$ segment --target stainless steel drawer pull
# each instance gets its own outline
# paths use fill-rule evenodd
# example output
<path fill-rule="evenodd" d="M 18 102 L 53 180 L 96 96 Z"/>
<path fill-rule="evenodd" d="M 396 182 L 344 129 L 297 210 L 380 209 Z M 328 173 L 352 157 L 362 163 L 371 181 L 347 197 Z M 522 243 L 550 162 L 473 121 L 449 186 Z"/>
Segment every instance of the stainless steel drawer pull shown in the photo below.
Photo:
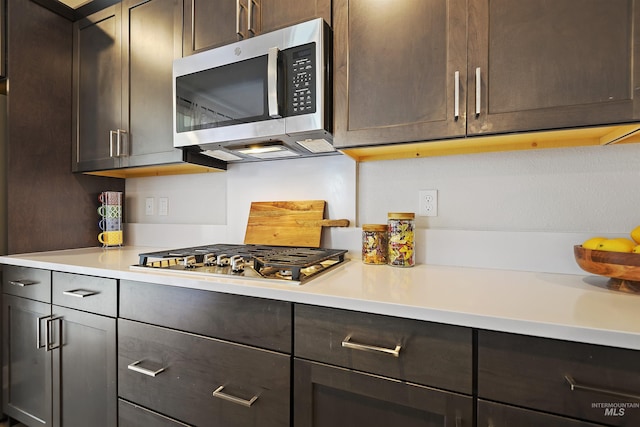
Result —
<path fill-rule="evenodd" d="M 147 369 L 140 366 L 139 365 L 145 360 L 139 360 L 137 361 L 132 363 L 127 366 L 128 369 L 148 376 L 155 377 L 159 374 L 165 370 L 165 368 L 164 367 L 154 371 L 154 370 Z"/>
<path fill-rule="evenodd" d="M 347 336 L 342 342 L 342 347 L 358 350 L 380 353 L 389 354 L 395 357 L 399 357 L 401 345 L 397 345 L 394 349 L 387 348 L 351 342 L 351 336 Z"/>
<path fill-rule="evenodd" d="M 605 394 L 627 398 L 640 400 L 640 395 L 623 392 L 597 387 L 583 385 L 577 384 L 571 376 L 565 375 L 565 379 L 570 387 L 571 391 L 575 391 L 579 390 L 588 391 Z"/>
<path fill-rule="evenodd" d="M 258 396 L 253 396 L 251 399 L 247 400 L 221 392 L 225 387 L 221 385 L 212 393 L 213 396 L 219 398 L 247 407 L 250 407 L 258 398 Z"/>
<path fill-rule="evenodd" d="M 90 296 L 98 294 L 98 292 L 81 289 L 74 289 L 76 290 L 64 291 L 63 290 L 63 295 L 71 296 L 80 298 L 84 298 Z"/>
<path fill-rule="evenodd" d="M 16 286 L 23 287 L 36 284 L 39 282 L 27 280 L 16 280 L 14 281 L 9 281 L 9 284 Z"/>

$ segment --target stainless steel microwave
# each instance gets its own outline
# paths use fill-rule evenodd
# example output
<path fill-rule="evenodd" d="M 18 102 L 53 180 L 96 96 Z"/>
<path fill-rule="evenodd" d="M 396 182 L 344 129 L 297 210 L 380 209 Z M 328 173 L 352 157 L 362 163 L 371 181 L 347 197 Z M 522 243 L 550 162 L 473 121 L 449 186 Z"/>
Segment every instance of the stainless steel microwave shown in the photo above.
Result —
<path fill-rule="evenodd" d="M 173 64 L 174 124 L 174 146 L 208 155 L 228 162 L 335 154 L 332 143 L 331 64 L 332 46 L 330 28 L 321 18 L 310 21 L 175 60 Z"/>

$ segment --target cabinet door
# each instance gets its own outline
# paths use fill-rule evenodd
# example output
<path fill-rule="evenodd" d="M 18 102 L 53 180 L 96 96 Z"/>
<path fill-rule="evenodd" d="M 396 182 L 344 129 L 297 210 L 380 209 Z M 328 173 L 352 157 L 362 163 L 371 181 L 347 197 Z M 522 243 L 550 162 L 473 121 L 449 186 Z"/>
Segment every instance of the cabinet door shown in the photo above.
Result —
<path fill-rule="evenodd" d="M 194 53 L 237 41 L 242 38 L 236 32 L 243 32 L 246 14 L 246 0 L 184 0 L 184 33 L 183 38 L 184 42 L 183 55 L 187 56 Z M 241 1 L 242 9 L 237 5 Z"/>
<path fill-rule="evenodd" d="M 111 132 L 121 128 L 122 124 L 121 28 L 120 17 L 120 5 L 118 4 L 78 21 L 74 25 L 73 128 L 73 171 L 87 171 L 119 167 L 120 161 L 116 156 L 115 141 Z"/>
<path fill-rule="evenodd" d="M 451 393 L 336 367 L 294 359 L 294 423 L 295 427 L 349 427 L 356 426 L 379 427 L 397 426 L 408 427 L 455 427 L 472 425 L 472 397 Z"/>
<path fill-rule="evenodd" d="M 408 0 L 400 2 L 387 2 L 363 0 L 335 0 L 334 5 L 334 40 L 335 52 L 334 75 L 334 125 L 335 131 L 334 146 L 343 147 L 415 141 L 465 135 L 466 129 L 466 96 L 463 83 L 466 79 L 466 2 L 462 0 Z"/>
<path fill-rule="evenodd" d="M 52 361 L 51 352 L 46 349 L 46 339 L 47 321 L 50 317 L 51 311 L 51 304 L 3 294 L 3 410 L 5 414 L 31 427 L 52 425 Z"/>
<path fill-rule="evenodd" d="M 299 23 L 316 18 L 322 18 L 329 24 L 331 24 L 331 0 L 261 0 L 261 30 L 264 33 Z"/>
<path fill-rule="evenodd" d="M 53 352 L 54 403 L 53 408 L 56 425 L 69 426 L 117 427 L 117 380 L 116 319 L 57 306 L 53 306 L 53 316 L 60 328 L 55 332 L 58 339 Z"/>
<path fill-rule="evenodd" d="M 182 56 L 182 0 L 129 0 L 123 3 L 123 36 L 125 50 L 123 54 L 123 70 L 125 74 L 123 98 L 129 100 L 123 104 L 123 117 L 127 124 L 127 155 L 122 158 L 123 166 L 136 166 L 151 165 L 181 161 L 182 151 L 173 147 L 173 121 L 172 66 L 173 60 Z"/>
<path fill-rule="evenodd" d="M 507 427 L 511 426 L 526 427 L 601 427 L 605 425 L 591 423 L 524 409 L 480 400 L 479 399 L 478 404 L 477 427 Z"/>
<path fill-rule="evenodd" d="M 524 2 L 515 2 L 508 0 L 469 0 L 469 7 L 468 134 L 486 134 L 510 131 L 545 129 L 625 122 L 640 119 L 640 103 L 637 85 L 640 73 L 637 50 L 639 46 L 634 46 L 634 30 L 640 23 L 640 12 L 635 0 L 589 0 L 577 2 L 570 0 L 532 0 Z M 480 88 L 479 99 L 475 93 Z"/>

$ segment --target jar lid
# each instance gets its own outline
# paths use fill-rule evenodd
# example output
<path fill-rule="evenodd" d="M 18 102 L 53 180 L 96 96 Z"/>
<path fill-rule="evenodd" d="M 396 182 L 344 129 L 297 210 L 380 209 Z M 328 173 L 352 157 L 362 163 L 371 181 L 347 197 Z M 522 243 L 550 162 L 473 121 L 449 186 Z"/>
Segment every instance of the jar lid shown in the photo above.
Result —
<path fill-rule="evenodd" d="M 388 213 L 388 219 L 414 219 L 415 217 L 415 213 L 411 212 L 405 213 L 399 212 L 395 212 L 397 213 Z"/>
<path fill-rule="evenodd" d="M 386 225 L 388 224 L 363 224 L 362 226 L 362 230 L 365 231 L 387 231 L 388 226 Z"/>

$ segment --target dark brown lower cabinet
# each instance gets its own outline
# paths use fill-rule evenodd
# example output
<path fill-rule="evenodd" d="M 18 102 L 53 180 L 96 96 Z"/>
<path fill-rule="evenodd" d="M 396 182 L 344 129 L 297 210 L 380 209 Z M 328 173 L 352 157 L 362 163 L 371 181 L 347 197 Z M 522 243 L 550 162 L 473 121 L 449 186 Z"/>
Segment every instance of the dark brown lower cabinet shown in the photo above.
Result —
<path fill-rule="evenodd" d="M 116 320 L 117 319 L 53 305 L 53 319 L 59 319 L 61 341 L 52 345 L 54 390 L 53 397 L 54 426 L 71 427 L 75 426 L 114 427 L 118 426 L 117 413 L 117 403 L 116 334 Z"/>
<path fill-rule="evenodd" d="M 473 422 L 473 403 L 471 397 L 352 370 L 299 359 L 294 359 L 294 427 L 351 427 L 355 426 L 378 427 L 398 426 L 407 427 L 471 427 Z"/>
<path fill-rule="evenodd" d="M 76 426 L 117 427 L 116 360 L 116 319 L 5 294 L 3 307 L 4 317 L 3 345 L 4 351 L 4 372 L 3 409 L 8 416 L 30 427 L 38 426 L 71 427 Z"/>
<path fill-rule="evenodd" d="M 51 353 L 43 346 L 45 329 L 44 324 L 46 318 L 50 318 L 51 310 L 51 304 L 5 294 L 3 299 L 3 410 L 5 414 L 31 427 L 52 425 L 52 362 Z"/>
<path fill-rule="evenodd" d="M 188 425 L 177 421 L 129 402 L 120 399 L 118 403 L 119 419 L 119 427 L 138 427 L 142 426 L 165 427 L 183 427 Z"/>
<path fill-rule="evenodd" d="M 506 333 L 480 330 L 478 334 L 478 398 L 570 418 L 619 427 L 638 427 L 640 423 L 640 351 Z M 574 424 L 563 424 L 558 421 L 560 427 Z"/>
<path fill-rule="evenodd" d="M 604 424 L 596 424 L 577 420 L 520 408 L 510 406 L 502 404 L 479 400 L 478 403 L 477 427 L 508 427 L 512 426 L 521 427 L 604 427 Z"/>
<path fill-rule="evenodd" d="M 291 359 L 288 355 L 221 340 L 123 319 L 118 319 L 118 393 L 121 398 L 175 420 L 196 426 L 253 427 L 285 427 L 290 425 L 290 403 Z"/>

